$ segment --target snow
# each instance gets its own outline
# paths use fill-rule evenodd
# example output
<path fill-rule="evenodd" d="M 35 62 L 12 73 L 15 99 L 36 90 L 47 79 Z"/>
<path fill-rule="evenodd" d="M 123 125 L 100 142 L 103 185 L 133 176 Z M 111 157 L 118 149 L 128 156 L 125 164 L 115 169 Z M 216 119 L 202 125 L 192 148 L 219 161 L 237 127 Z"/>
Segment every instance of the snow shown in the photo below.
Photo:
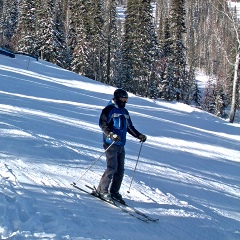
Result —
<path fill-rule="evenodd" d="M 131 94 L 127 106 L 135 126 L 140 131 L 149 137 L 143 145 L 141 153 L 129 194 L 128 192 L 140 146 L 139 141 L 128 135 L 126 147 L 126 164 L 125 175 L 121 190 L 123 196 L 128 204 L 159 220 L 157 223 L 145 223 L 128 215 L 73 188 L 70 184 L 75 181 L 80 186 L 87 184 L 97 185 L 105 168 L 105 158 L 103 154 L 101 130 L 98 126 L 98 120 L 101 110 L 112 97 L 114 88 L 67 71 L 47 62 L 20 55 L 14 59 L 0 55 L 0 182 L 0 239 L 45 239 L 98 240 L 102 239 L 121 240 L 153 240 L 157 239 L 172 240 L 178 239 L 189 240 L 236 240 L 240 238 L 240 124 L 232 124 L 200 110 L 180 103 L 166 102 L 137 97 Z M 100 156 L 100 160 L 79 180 L 82 175 Z"/>
<path fill-rule="evenodd" d="M 230 6 L 234 9 L 232 10 L 236 10 L 237 15 L 239 18 L 240 14 L 240 3 L 236 1 L 229 1 Z"/>

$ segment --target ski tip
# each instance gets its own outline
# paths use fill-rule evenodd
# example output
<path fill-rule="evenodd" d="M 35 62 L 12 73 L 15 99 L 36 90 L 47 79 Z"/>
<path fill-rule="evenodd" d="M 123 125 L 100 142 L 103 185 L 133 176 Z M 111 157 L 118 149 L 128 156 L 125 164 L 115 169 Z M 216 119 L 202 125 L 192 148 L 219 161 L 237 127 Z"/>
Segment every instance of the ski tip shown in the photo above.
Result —
<path fill-rule="evenodd" d="M 71 185 L 75 186 L 77 184 L 74 182 L 72 182 Z"/>

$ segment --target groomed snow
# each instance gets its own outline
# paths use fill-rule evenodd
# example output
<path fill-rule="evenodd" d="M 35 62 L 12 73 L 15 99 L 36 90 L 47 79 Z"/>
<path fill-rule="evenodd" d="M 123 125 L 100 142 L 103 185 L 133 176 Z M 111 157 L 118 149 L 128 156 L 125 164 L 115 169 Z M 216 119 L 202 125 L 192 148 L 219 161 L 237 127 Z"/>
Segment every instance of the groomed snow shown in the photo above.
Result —
<path fill-rule="evenodd" d="M 0 239 L 45 239 L 98 240 L 102 239 L 121 240 L 180 240 L 240 240 L 240 125 L 227 122 L 200 110 L 183 104 L 152 100 L 135 96 L 131 94 L 127 106 L 134 124 L 139 131 L 147 135 L 148 139 L 143 145 L 136 173 L 129 194 L 128 192 L 140 146 L 140 142 L 129 135 L 126 147 L 126 170 L 121 192 L 128 204 L 160 220 L 156 223 L 144 223 L 110 206 L 72 188 L 70 184 L 76 180 L 80 187 L 86 184 L 97 185 L 105 168 L 105 155 L 79 180 L 79 178 L 103 152 L 101 131 L 98 125 L 98 120 L 101 110 L 113 96 L 114 88 L 67 71 L 47 62 L 20 55 L 13 59 L 0 54 L 0 205 Z"/>

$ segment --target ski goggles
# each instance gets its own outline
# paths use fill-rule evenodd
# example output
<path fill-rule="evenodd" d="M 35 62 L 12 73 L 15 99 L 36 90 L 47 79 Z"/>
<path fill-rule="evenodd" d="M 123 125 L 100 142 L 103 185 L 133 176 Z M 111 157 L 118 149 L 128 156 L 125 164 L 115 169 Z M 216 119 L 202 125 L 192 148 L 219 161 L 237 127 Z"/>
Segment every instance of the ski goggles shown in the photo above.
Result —
<path fill-rule="evenodd" d="M 128 98 L 127 97 L 123 97 L 119 99 L 122 100 L 120 101 L 127 103 L 128 102 Z"/>

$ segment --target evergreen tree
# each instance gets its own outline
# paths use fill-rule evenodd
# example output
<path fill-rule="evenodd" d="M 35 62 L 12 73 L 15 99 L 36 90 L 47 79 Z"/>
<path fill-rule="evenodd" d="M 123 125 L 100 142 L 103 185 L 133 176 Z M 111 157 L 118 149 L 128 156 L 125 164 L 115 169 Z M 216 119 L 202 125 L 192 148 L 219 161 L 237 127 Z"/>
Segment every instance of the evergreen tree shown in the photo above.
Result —
<path fill-rule="evenodd" d="M 161 79 L 160 88 L 160 96 L 161 98 L 169 101 L 174 99 L 174 84 L 173 86 L 174 80 L 174 70 L 173 72 L 174 67 L 172 57 L 173 59 L 173 42 L 170 30 L 170 26 L 169 19 L 168 16 L 165 20 L 164 25 L 164 31 L 163 35 L 164 37 L 161 42 L 163 67 L 163 71 Z"/>
<path fill-rule="evenodd" d="M 74 13 L 77 11 L 74 11 L 74 7 L 78 8 L 78 4 L 76 7 L 75 4 L 77 2 L 70 0 L 62 0 L 62 10 L 63 8 L 62 15 L 62 20 L 64 25 L 65 49 L 65 62 L 64 60 L 65 67 L 66 69 L 73 70 L 71 67 L 72 63 L 74 49 L 76 46 L 76 38 L 75 27 L 74 18 L 75 20 Z"/>
<path fill-rule="evenodd" d="M 215 113 L 215 108 L 216 100 L 215 102 L 216 96 L 216 87 L 215 80 L 213 78 L 209 78 L 203 94 L 203 97 L 201 107 L 203 110 L 213 114 Z"/>
<path fill-rule="evenodd" d="M 166 62 L 164 64 L 161 82 L 160 87 L 160 98 L 165 99 L 163 100 L 171 101 L 173 100 L 175 95 L 174 86 L 174 68 L 173 61 L 169 61 L 172 60 L 168 58 L 163 60 Z"/>
<path fill-rule="evenodd" d="M 198 85 L 196 79 L 195 79 L 193 83 L 191 94 L 192 94 L 192 99 L 191 99 L 196 106 L 199 107 L 201 106 L 201 97 L 202 99 L 201 95 L 201 92 L 198 87 Z"/>
<path fill-rule="evenodd" d="M 18 1 L 16 0 L 6 0 L 1 3 L 2 7 L 2 12 L 0 22 L 0 44 L 4 47 L 10 50 L 12 50 L 12 46 L 11 44 L 12 38 L 15 32 L 17 27 L 18 13 Z"/>
<path fill-rule="evenodd" d="M 88 75 L 92 78 L 103 82 L 104 80 L 104 62 L 106 61 L 105 57 L 106 49 L 106 45 L 104 42 L 103 25 L 104 27 L 103 8 L 103 4 L 102 0 L 92 0 L 90 5 L 88 5 L 88 13 L 89 11 L 88 20 L 89 24 L 87 30 L 88 36 L 88 40 L 90 43 L 90 51 L 91 51 L 88 55 L 89 60 L 90 58 L 90 63 L 88 71 L 89 71 Z"/>
<path fill-rule="evenodd" d="M 38 36 L 37 40 L 39 55 L 41 59 L 57 64 L 59 64 L 59 51 L 61 56 L 62 52 L 58 50 L 61 49 L 61 43 L 59 40 L 58 33 L 56 29 L 56 21 L 55 23 L 56 17 L 55 7 L 56 1 L 54 0 L 50 0 L 44 1 L 39 0 L 35 1 L 36 5 L 37 27 L 37 36 Z"/>
<path fill-rule="evenodd" d="M 177 101 L 182 100 L 184 101 L 188 96 L 189 86 L 190 85 L 187 78 L 186 64 L 186 57 L 185 53 L 186 49 L 184 45 L 184 39 L 183 35 L 186 31 L 185 22 L 185 7 L 184 9 L 185 0 L 173 0 L 171 4 L 170 15 L 170 29 L 173 43 L 172 48 L 173 55 L 171 59 L 173 65 L 174 77 L 174 84 L 173 82 L 174 90 L 174 96 Z"/>
<path fill-rule="evenodd" d="M 63 2 L 62 0 L 58 0 L 56 1 L 55 10 L 56 8 L 55 13 L 56 13 L 54 21 L 55 23 L 56 38 L 56 42 L 58 43 L 56 60 L 57 65 L 67 68 L 68 64 L 67 59 L 68 61 L 69 52 L 66 43 L 66 39 L 64 22 L 63 15 L 64 10 L 63 7 Z"/>
<path fill-rule="evenodd" d="M 0 1 L 0 18 L 2 18 L 3 10 L 3 2 L 5 1 L 1 0 Z"/>
<path fill-rule="evenodd" d="M 167 17 L 165 20 L 165 25 L 164 38 L 162 40 L 162 57 L 165 58 L 171 57 L 173 54 L 173 41 L 171 33 L 170 28 L 169 18 Z"/>
<path fill-rule="evenodd" d="M 156 35 L 153 23 L 152 14 L 152 7 L 149 0 L 129 0 L 127 4 L 124 39 L 123 48 L 124 70 L 124 79 L 123 83 L 125 88 L 131 92 L 150 97 L 156 97 L 156 92 L 152 90 L 158 87 L 160 78 L 158 69 L 158 62 L 160 54 L 158 48 L 157 36 Z"/>
<path fill-rule="evenodd" d="M 105 67 L 106 71 L 106 76 L 104 82 L 107 82 L 106 83 L 114 86 L 118 84 L 118 78 L 117 73 L 118 71 L 117 66 L 119 66 L 118 62 L 118 58 L 120 50 L 120 47 L 118 39 L 117 19 L 116 6 L 116 0 L 111 0 L 107 1 L 105 9 L 104 26 L 105 31 L 104 32 L 104 36 L 106 44 L 106 65 Z"/>
<path fill-rule="evenodd" d="M 202 109 L 215 115 L 219 117 L 226 117 L 225 109 L 226 105 L 226 96 L 223 90 L 222 86 L 223 85 L 218 82 L 220 81 L 212 78 L 210 78 L 204 92 L 203 97 L 202 105 Z"/>
<path fill-rule="evenodd" d="M 72 1 L 71 6 L 71 38 L 71 42 L 74 47 L 72 56 L 71 69 L 76 72 L 82 75 L 88 76 L 89 61 L 88 60 L 88 48 L 90 52 L 90 43 L 88 42 L 87 35 L 87 29 L 86 25 L 88 22 L 88 17 L 87 19 L 88 12 L 86 4 L 86 1 L 78 1 L 74 0 L 76 1 Z"/>
<path fill-rule="evenodd" d="M 0 0 L 0 46 L 3 45 L 3 5 L 4 1 L 2 0 Z"/>
<path fill-rule="evenodd" d="M 31 55 L 37 56 L 36 35 L 35 30 L 36 32 L 36 20 L 34 2 L 33 0 L 23 0 L 19 3 L 19 7 L 20 11 L 18 25 L 15 37 L 16 39 L 16 44 L 15 49 L 18 51 L 30 54 Z"/>
<path fill-rule="evenodd" d="M 80 14 L 77 18 L 77 14 L 75 14 L 75 10 L 73 8 L 74 14 L 74 22 L 80 24 L 75 25 L 76 43 L 73 56 L 72 64 L 72 68 L 75 71 L 79 71 L 80 68 L 82 74 L 88 77 L 99 81 L 103 81 L 103 73 L 104 51 L 103 22 L 102 4 L 101 0 L 92 0 L 87 1 L 76 1 L 76 5 L 79 3 Z"/>
<path fill-rule="evenodd" d="M 215 110 L 214 114 L 219 117 L 225 118 L 226 116 L 226 114 L 225 109 L 228 104 L 227 102 L 227 98 L 224 90 L 223 85 L 220 80 L 221 79 L 217 79 L 216 86 L 215 109 Z"/>

